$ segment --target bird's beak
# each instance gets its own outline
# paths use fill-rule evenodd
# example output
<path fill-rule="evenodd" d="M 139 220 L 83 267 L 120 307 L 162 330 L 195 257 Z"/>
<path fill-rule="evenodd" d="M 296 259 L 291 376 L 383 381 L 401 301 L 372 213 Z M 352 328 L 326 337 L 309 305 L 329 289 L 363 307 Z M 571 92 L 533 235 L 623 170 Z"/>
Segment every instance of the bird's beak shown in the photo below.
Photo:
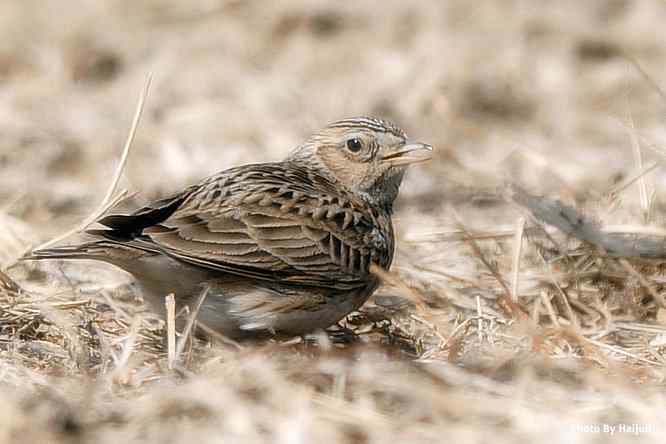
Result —
<path fill-rule="evenodd" d="M 392 166 L 399 166 L 422 162 L 429 160 L 432 156 L 432 146 L 421 143 L 408 143 L 393 147 L 383 154 L 381 161 L 389 163 Z"/>

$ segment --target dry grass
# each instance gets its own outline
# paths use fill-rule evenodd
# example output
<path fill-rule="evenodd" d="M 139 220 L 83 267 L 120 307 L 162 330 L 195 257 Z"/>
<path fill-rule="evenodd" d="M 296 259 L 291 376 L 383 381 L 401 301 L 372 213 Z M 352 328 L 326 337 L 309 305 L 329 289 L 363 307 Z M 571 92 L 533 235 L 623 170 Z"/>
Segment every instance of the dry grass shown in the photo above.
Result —
<path fill-rule="evenodd" d="M 443 442 L 662 442 L 666 398 L 663 393 L 666 346 L 666 284 L 663 261 L 606 254 L 608 246 L 656 247 L 664 235 L 663 161 L 666 143 L 663 91 L 666 77 L 665 4 L 658 0 L 529 2 L 515 1 L 384 2 L 381 9 L 368 0 L 348 3 L 299 0 L 283 4 L 249 1 L 117 1 L 77 3 L 35 2 L 0 2 L 0 269 L 0 442 Z M 126 200 L 128 206 L 169 193 L 210 173 L 239 163 L 279 159 L 313 129 L 333 119 L 356 114 L 376 114 L 396 120 L 413 135 L 436 146 L 436 159 L 407 176 L 396 216 L 399 255 L 379 294 L 344 322 L 361 340 L 344 346 L 323 334 L 293 341 L 242 344 L 169 335 L 163 323 L 144 311 L 129 277 L 109 267 L 87 263 L 15 264 L 24 251 L 77 226 L 118 188 L 143 192 Z M 555 195 L 587 216 L 583 224 L 562 217 L 566 233 L 537 222 L 525 208 L 505 201 L 501 185 L 508 178 L 533 194 Z M 136 102 L 148 71 L 155 80 L 120 184 L 113 177 Z"/>

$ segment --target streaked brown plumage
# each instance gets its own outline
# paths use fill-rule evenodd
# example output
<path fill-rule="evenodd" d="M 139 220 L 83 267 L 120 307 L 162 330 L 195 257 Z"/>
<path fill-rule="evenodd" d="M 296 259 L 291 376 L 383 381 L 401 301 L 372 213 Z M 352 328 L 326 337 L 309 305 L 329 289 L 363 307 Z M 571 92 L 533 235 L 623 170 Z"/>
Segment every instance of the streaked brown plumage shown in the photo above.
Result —
<path fill-rule="evenodd" d="M 314 135 L 282 162 L 245 165 L 220 172 L 173 196 L 153 203 L 129 215 L 109 215 L 98 221 L 107 228 L 88 232 L 102 239 L 79 245 L 32 252 L 26 259 L 90 259 L 108 262 L 134 274 L 146 300 L 157 312 L 163 312 L 164 295 L 175 292 L 178 305 L 191 304 L 205 285 L 210 289 L 197 318 L 208 326 L 236 339 L 269 333 L 295 335 L 330 326 L 365 302 L 378 285 L 377 278 L 368 271 L 372 262 L 388 270 L 392 261 L 395 243 L 391 219 L 392 209 L 406 166 L 430 158 L 431 148 L 426 144 L 408 143 L 404 132 L 390 122 L 371 118 L 354 118 L 335 122 Z"/>

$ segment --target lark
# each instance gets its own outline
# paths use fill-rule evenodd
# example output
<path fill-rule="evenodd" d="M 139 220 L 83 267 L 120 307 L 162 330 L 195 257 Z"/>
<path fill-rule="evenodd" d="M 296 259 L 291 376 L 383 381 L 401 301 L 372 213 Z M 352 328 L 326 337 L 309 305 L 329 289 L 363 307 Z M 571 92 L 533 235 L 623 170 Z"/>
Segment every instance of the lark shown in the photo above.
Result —
<path fill-rule="evenodd" d="M 392 262 L 396 242 L 391 218 L 394 204 L 406 169 L 409 165 L 431 159 L 431 145 L 410 141 L 402 130 L 390 121 L 361 117 L 337 121 L 319 131 L 282 161 L 244 165 L 222 171 L 168 198 L 156 201 L 130 214 L 114 214 L 103 217 L 97 222 L 105 228 L 88 231 L 94 240 L 78 245 L 35 251 L 25 259 L 86 259 L 106 262 L 127 271 L 135 277 L 144 299 L 155 312 L 164 313 L 164 297 L 173 292 L 178 307 L 192 306 L 204 289 L 207 293 L 196 320 L 230 338 L 241 339 L 270 335 L 300 335 L 329 327 L 364 304 L 379 285 L 378 277 L 369 271 L 372 263 L 388 271 Z"/>

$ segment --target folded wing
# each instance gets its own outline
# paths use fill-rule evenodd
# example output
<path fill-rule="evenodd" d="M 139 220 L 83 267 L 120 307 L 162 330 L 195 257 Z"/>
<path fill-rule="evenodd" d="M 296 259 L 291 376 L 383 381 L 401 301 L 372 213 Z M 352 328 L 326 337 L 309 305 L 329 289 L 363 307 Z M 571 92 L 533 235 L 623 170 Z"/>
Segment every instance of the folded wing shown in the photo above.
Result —
<path fill-rule="evenodd" d="M 109 216 L 99 222 L 111 228 L 117 240 L 122 233 L 153 245 L 174 258 L 195 265 L 251 278 L 306 285 L 346 289 L 367 285 L 370 279 L 369 266 L 373 261 L 386 268 L 390 262 L 393 246 L 386 241 L 392 238 L 381 230 L 373 212 L 364 212 L 361 203 L 349 201 L 347 196 L 318 195 L 314 186 L 312 190 L 304 189 L 302 180 L 297 191 L 276 174 L 267 175 L 263 169 L 233 178 L 225 177 L 207 182 L 171 199 L 166 199 L 127 216 Z"/>

